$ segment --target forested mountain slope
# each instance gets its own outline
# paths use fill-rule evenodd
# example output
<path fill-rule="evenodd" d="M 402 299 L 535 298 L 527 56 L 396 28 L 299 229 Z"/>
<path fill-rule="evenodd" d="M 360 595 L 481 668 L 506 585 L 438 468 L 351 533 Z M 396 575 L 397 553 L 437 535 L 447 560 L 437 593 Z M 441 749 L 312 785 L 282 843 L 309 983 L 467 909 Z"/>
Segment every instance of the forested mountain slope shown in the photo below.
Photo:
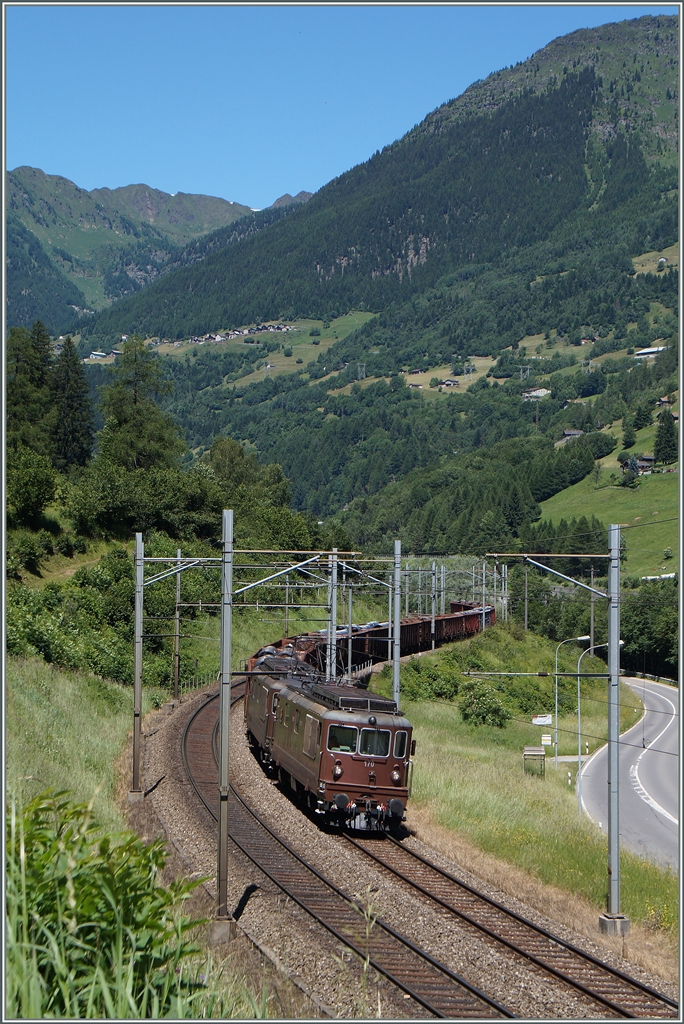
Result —
<path fill-rule="evenodd" d="M 187 243 L 251 213 L 248 207 L 214 197 L 178 193 L 173 196 L 141 184 L 111 190 L 106 188 L 86 191 L 65 178 L 30 167 L 20 167 L 7 174 L 8 323 L 27 326 L 38 316 L 58 332 L 77 320 L 78 311 L 101 309 L 117 298 L 135 292 L 161 274 Z M 45 267 L 45 275 L 37 275 L 37 266 Z"/>
<path fill-rule="evenodd" d="M 121 331 L 178 337 L 270 318 L 309 315 L 329 317 L 354 307 L 380 310 L 424 292 L 446 273 L 499 260 L 551 236 L 574 212 L 601 202 L 613 206 L 636 188 L 654 162 L 672 167 L 677 128 L 677 24 L 674 18 L 644 18 L 565 36 L 514 69 L 494 74 L 427 118 L 403 138 L 328 184 L 286 220 L 236 246 L 210 253 L 202 265 L 183 269 L 99 317 L 88 329 L 88 337 L 102 340 Z"/>

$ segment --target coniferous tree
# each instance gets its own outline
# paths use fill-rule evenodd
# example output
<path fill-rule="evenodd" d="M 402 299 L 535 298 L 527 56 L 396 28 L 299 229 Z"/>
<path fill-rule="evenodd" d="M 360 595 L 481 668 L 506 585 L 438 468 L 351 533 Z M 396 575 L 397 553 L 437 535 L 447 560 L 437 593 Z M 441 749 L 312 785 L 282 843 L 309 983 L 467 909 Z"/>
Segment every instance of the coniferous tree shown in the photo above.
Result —
<path fill-rule="evenodd" d="M 640 403 L 635 414 L 634 421 L 634 429 L 638 430 L 651 425 L 652 421 L 652 411 L 649 403 L 645 401 Z"/>
<path fill-rule="evenodd" d="M 636 442 L 635 422 L 632 420 L 625 417 L 623 420 L 623 448 L 627 449 L 633 446 Z"/>
<path fill-rule="evenodd" d="M 87 381 L 71 337 L 66 337 L 62 351 L 56 359 L 51 379 L 51 387 L 56 418 L 54 428 L 55 465 L 61 470 L 74 465 L 84 466 L 89 459 L 93 444 L 93 416 Z"/>
<path fill-rule="evenodd" d="M 39 336 L 39 348 L 35 347 L 33 333 L 24 328 L 11 327 L 8 334 L 6 356 L 6 442 L 9 449 L 22 445 L 42 455 L 52 455 L 52 444 L 50 424 L 51 408 L 46 357 Z"/>
<path fill-rule="evenodd" d="M 135 336 L 125 344 L 122 358 L 112 369 L 113 382 L 102 389 L 102 407 L 105 417 L 105 424 L 99 435 L 99 455 L 107 461 L 130 470 L 177 466 L 185 447 L 179 428 L 170 416 L 162 411 L 155 401 L 156 397 L 170 390 L 172 385 L 165 379 L 160 360 L 150 353 L 141 338 Z"/>
<path fill-rule="evenodd" d="M 677 431 L 674 418 L 670 412 L 666 410 L 659 415 L 659 423 L 656 432 L 654 451 L 655 461 L 666 464 L 676 461 L 678 457 L 678 444 Z"/>
<path fill-rule="evenodd" d="M 46 327 L 40 320 L 36 320 L 31 327 L 30 334 L 31 343 L 34 355 L 33 364 L 33 382 L 37 387 L 42 388 L 48 384 L 51 371 L 52 351 L 51 337 Z"/>

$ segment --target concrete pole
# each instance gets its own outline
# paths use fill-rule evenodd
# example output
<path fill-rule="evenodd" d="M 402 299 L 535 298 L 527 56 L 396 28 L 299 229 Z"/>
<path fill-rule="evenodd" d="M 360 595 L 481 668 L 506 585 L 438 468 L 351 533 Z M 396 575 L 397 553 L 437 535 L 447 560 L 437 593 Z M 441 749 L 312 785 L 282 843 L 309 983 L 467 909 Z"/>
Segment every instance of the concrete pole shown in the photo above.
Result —
<path fill-rule="evenodd" d="M 433 560 L 432 567 L 432 577 L 431 600 L 431 647 L 433 651 L 435 648 L 435 622 L 436 610 L 437 588 L 437 581 L 436 564 Z"/>
<path fill-rule="evenodd" d="M 348 671 L 347 674 L 350 681 L 352 677 L 352 587 L 350 582 L 348 590 L 348 646 L 347 655 Z"/>
<path fill-rule="evenodd" d="M 422 614 L 423 609 L 422 596 L 422 570 L 420 567 L 418 570 L 418 614 Z"/>
<path fill-rule="evenodd" d="M 289 637 L 289 574 L 286 575 L 285 600 L 285 638 Z"/>
<path fill-rule="evenodd" d="M 620 860 L 619 837 L 619 712 L 620 652 L 619 647 L 620 625 L 620 582 L 619 575 L 620 561 L 620 526 L 613 524 L 608 527 L 609 551 L 608 584 L 608 745 L 608 786 L 609 792 L 608 815 L 608 913 L 600 917 L 599 924 L 601 930 L 613 934 L 626 935 L 629 929 L 629 921 L 620 912 Z"/>
<path fill-rule="evenodd" d="M 327 620 L 326 659 L 326 682 L 329 682 L 331 678 L 331 667 L 332 661 L 331 657 L 332 643 L 332 556 L 328 556 L 328 577 L 327 600 Z"/>
<path fill-rule="evenodd" d="M 528 576 L 529 568 L 526 564 L 525 569 L 525 579 L 524 602 L 524 628 L 526 632 L 528 629 Z"/>
<path fill-rule="evenodd" d="M 400 691 L 400 627 L 401 591 L 401 572 L 400 568 L 401 558 L 401 540 L 395 540 L 394 545 L 394 624 L 393 647 L 393 699 L 399 709 Z"/>
<path fill-rule="evenodd" d="M 590 597 L 590 647 L 594 647 L 594 611 L 595 595 L 592 590 Z M 591 570 L 591 587 L 594 588 L 594 569 L 592 565 Z"/>
<path fill-rule="evenodd" d="M 405 564 L 405 616 L 408 616 L 409 612 L 409 565 L 408 560 Z"/>
<path fill-rule="evenodd" d="M 473 565 L 472 570 L 472 600 L 475 604 L 475 594 L 476 590 L 475 577 L 475 565 Z"/>
<path fill-rule="evenodd" d="M 440 606 L 442 615 L 446 614 L 446 568 L 444 564 L 442 564 L 441 569 L 441 601 Z"/>
<path fill-rule="evenodd" d="M 144 573 L 144 545 L 142 539 L 142 533 L 135 533 L 135 594 L 134 617 L 134 705 L 133 756 L 131 800 L 143 798 L 140 783 L 141 735 L 142 677 L 142 667 L 143 645 L 142 639 L 143 621 Z"/>
<path fill-rule="evenodd" d="M 485 627 L 485 606 L 486 584 L 486 562 L 483 562 L 482 567 L 482 630 L 484 633 Z"/>
<path fill-rule="evenodd" d="M 218 894 L 217 917 L 222 922 L 229 921 L 227 883 L 227 869 L 229 833 L 228 824 L 230 715 L 231 685 L 232 625 L 233 545 L 233 510 L 224 510 L 222 526 L 222 572 L 221 595 L 220 671 L 219 722 L 219 776 L 218 855 L 217 884 Z"/>
<path fill-rule="evenodd" d="M 494 571 L 493 594 L 493 603 L 495 616 L 496 618 L 497 600 L 497 583 L 498 567 L 498 563 L 495 562 Z"/>
<path fill-rule="evenodd" d="M 180 660 L 180 608 L 181 586 L 181 574 L 179 570 L 176 575 L 176 597 L 175 620 L 174 645 L 174 700 L 178 700 L 179 694 Z M 178 568 L 180 569 L 181 549 L 177 549 Z"/>
<path fill-rule="evenodd" d="M 338 563 L 337 548 L 333 548 L 332 561 L 332 570 L 331 583 L 332 589 L 331 612 L 331 659 L 330 668 L 331 674 L 330 678 L 334 681 L 337 675 L 337 666 L 336 662 L 337 654 L 336 636 L 337 622 L 337 585 Z"/>

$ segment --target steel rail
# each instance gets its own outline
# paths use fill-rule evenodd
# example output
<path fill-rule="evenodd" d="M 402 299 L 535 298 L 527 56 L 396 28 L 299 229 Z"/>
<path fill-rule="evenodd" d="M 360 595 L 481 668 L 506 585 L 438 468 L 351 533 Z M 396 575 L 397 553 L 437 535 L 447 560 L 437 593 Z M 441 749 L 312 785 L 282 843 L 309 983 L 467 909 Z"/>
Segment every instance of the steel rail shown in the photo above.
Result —
<path fill-rule="evenodd" d="M 378 929 L 365 949 L 363 938 L 364 925 L 360 917 L 361 906 L 339 889 L 308 863 L 262 821 L 231 784 L 232 809 L 230 837 L 238 848 L 278 887 L 344 945 L 393 983 L 431 1013 L 440 1018 L 469 1018 L 478 1019 L 499 1015 L 505 1018 L 515 1018 L 515 1014 L 440 963 L 380 919 L 375 922 Z M 215 820 L 216 812 L 195 776 L 188 758 L 188 737 L 193 724 L 217 695 L 213 695 L 193 714 L 184 731 L 182 743 L 183 759 L 189 779 L 200 799 Z M 254 852 L 253 847 L 265 841 L 271 848 Z M 309 878 L 304 884 L 305 894 L 297 891 L 297 882 Z M 216 755 L 216 724 L 212 733 L 212 749 Z M 291 864 L 284 863 L 283 851 L 287 851 Z M 312 889 L 310 876 L 320 884 Z M 272 860 L 270 867 L 264 860 Z M 238 694 L 231 703 L 240 699 Z"/>
<path fill-rule="evenodd" d="M 678 1011 L 677 1002 L 637 980 L 602 962 L 595 957 L 518 914 L 437 866 L 416 852 L 405 847 L 394 837 L 388 835 L 382 845 L 393 844 L 388 848 L 418 863 L 425 873 L 439 876 L 439 881 L 446 880 L 453 890 L 459 890 L 495 911 L 506 922 L 512 923 L 519 933 L 525 933 L 538 943 L 541 938 L 547 948 L 543 951 L 531 952 L 480 921 L 470 913 L 460 909 L 416 880 L 407 876 L 402 870 L 373 853 L 363 841 L 344 833 L 344 838 L 369 858 L 419 892 L 485 934 L 607 1008 L 627 1018 L 644 1016 L 644 1006 L 633 1006 L 634 1012 L 614 1001 L 615 993 L 611 996 L 603 994 L 544 959 L 544 955 L 558 959 L 562 956 L 576 959 L 610 982 L 617 982 L 628 988 L 627 998 L 648 999 L 647 1009 L 663 1009 L 663 1005 Z M 675 1017 L 676 1013 L 668 1013 L 657 1016 Z"/>

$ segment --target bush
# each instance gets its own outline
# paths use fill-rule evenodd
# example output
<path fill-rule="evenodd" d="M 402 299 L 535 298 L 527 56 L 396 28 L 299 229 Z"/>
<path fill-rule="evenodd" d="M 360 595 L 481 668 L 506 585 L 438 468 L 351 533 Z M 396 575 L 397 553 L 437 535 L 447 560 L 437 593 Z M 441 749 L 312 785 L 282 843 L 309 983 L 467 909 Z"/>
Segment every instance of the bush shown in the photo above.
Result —
<path fill-rule="evenodd" d="M 585 439 L 591 449 L 594 460 L 602 459 L 611 453 L 615 448 L 617 443 L 614 437 L 608 434 L 598 432 L 591 432 L 585 435 Z"/>
<path fill-rule="evenodd" d="M 309 331 L 309 336 L 314 337 L 320 337 L 321 332 L 319 328 L 315 327 L 314 327 Z"/>
<path fill-rule="evenodd" d="M 9 536 L 7 544 L 7 575 L 11 577 L 18 575 L 18 570 L 23 568 L 30 572 L 35 574 L 39 572 L 45 558 L 54 553 L 52 537 L 45 529 L 38 532 L 19 531 Z"/>
<path fill-rule="evenodd" d="M 477 725 L 488 725 L 503 728 L 513 715 L 503 704 L 495 692 L 483 683 L 474 681 L 467 681 L 463 686 L 459 707 L 464 721 Z"/>
<path fill-rule="evenodd" d="M 20 446 L 8 449 L 6 467 L 6 501 L 8 522 L 18 524 L 29 523 L 36 520 L 54 497 L 56 488 L 56 477 L 49 458 L 38 454 L 30 449 Z"/>
<path fill-rule="evenodd" d="M 167 890 L 158 883 L 167 857 L 161 839 L 146 845 L 134 834 L 98 835 L 89 807 L 70 803 L 66 793 L 47 792 L 34 798 L 23 808 L 14 800 L 8 800 L 6 822 L 6 1011 L 9 1016 L 39 1019 L 50 1017 L 184 1017 L 203 987 L 187 980 L 181 967 L 184 958 L 198 950 L 185 936 L 198 922 L 175 913 L 201 881 L 174 881 Z"/>

